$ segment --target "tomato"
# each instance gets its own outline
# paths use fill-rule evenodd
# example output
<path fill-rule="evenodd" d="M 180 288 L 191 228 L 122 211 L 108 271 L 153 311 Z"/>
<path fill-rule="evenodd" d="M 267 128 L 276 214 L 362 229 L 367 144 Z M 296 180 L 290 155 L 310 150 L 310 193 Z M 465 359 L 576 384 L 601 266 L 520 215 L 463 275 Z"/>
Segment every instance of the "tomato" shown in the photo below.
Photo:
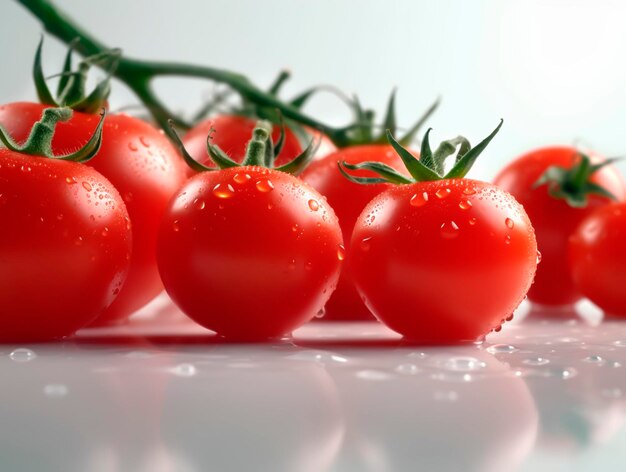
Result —
<path fill-rule="evenodd" d="M 74 162 L 27 155 L 0 148 L 0 246 L 0 342 L 29 342 L 57 339 L 70 335 L 96 318 L 114 301 L 127 275 L 131 253 L 131 234 L 129 218 L 122 198 L 112 184 L 93 168 Z M 75 143 L 74 150 L 81 146 Z"/>
<path fill-rule="evenodd" d="M 523 208 L 511 195 L 488 183 L 466 179 L 454 179 L 418 183 L 393 187 L 376 196 L 365 208 L 356 223 L 351 241 L 349 257 L 352 274 L 358 290 L 372 313 L 390 328 L 410 339 L 425 344 L 440 344 L 475 340 L 493 329 L 497 330 L 521 302 L 532 281 L 536 267 L 537 249 L 531 224 Z"/>
<path fill-rule="evenodd" d="M 133 246 L 131 265 L 126 282 L 114 303 L 96 320 L 96 324 L 106 324 L 122 320 L 154 298 L 162 289 L 156 262 L 156 239 L 161 217 L 171 197 L 186 178 L 186 169 L 175 149 L 161 132 L 143 121 L 123 114 L 109 114 L 105 119 L 102 145 L 97 155 L 87 163 L 111 181 L 124 199 L 132 222 Z M 58 123 L 52 144 L 54 154 L 62 154 L 74 150 L 84 144 L 94 131 L 99 119 L 98 115 L 75 112 L 69 122 Z M 46 106 L 33 103 L 19 102 L 0 106 L 0 122 L 18 142 L 26 138 L 34 122 L 38 120 Z"/>
<path fill-rule="evenodd" d="M 535 280 L 528 294 L 529 299 L 535 303 L 545 305 L 564 305 L 573 304 L 581 298 L 581 294 L 576 288 L 568 269 L 568 239 L 583 219 L 597 208 L 611 202 L 610 198 L 589 193 L 586 206 L 579 208 L 572 207 L 563 199 L 557 199 L 550 195 L 547 185 L 534 186 L 549 167 L 556 166 L 568 169 L 578 163 L 579 152 L 575 148 L 562 146 L 542 148 L 523 155 L 504 168 L 495 179 L 495 184 L 514 195 L 517 200 L 524 206 L 535 228 L 539 250 L 542 256 Z M 591 175 L 591 182 L 604 188 L 619 200 L 626 198 L 626 185 L 614 166 L 604 166 Z"/>
<path fill-rule="evenodd" d="M 311 163 L 300 177 L 326 197 L 329 203 L 336 212 L 344 237 L 344 246 L 349 250 L 349 240 L 356 221 L 363 209 L 376 195 L 389 188 L 391 184 L 358 185 L 346 179 L 341 173 L 337 165 L 338 161 L 345 161 L 351 164 L 355 164 L 367 161 L 378 161 L 397 168 L 402 167 L 402 161 L 390 145 L 379 145 L 374 144 L 347 147 Z M 350 266 L 346 260 L 337 287 L 325 307 L 324 320 L 373 320 L 373 316 L 361 300 L 354 286 L 349 270 Z M 359 175 L 365 176 L 372 175 L 369 171 L 360 171 Z"/>
<path fill-rule="evenodd" d="M 321 195 L 297 178 L 281 172 L 254 166 L 245 166 L 197 174 L 184 185 L 170 203 L 160 229 L 157 250 L 159 269 L 167 292 L 183 312 L 203 326 L 230 340 L 259 340 L 283 336 L 311 319 L 324 305 L 337 282 L 343 253 L 341 231 L 334 212 Z"/>
<path fill-rule="evenodd" d="M 626 236 L 626 202 L 602 206 L 586 217 L 570 237 L 569 246 L 569 252 L 571 273 L 574 284 L 580 293 L 588 298 L 605 311 L 608 316 L 626 317 L 626 292 L 624 288 L 626 284 L 626 247 L 624 243 Z"/>

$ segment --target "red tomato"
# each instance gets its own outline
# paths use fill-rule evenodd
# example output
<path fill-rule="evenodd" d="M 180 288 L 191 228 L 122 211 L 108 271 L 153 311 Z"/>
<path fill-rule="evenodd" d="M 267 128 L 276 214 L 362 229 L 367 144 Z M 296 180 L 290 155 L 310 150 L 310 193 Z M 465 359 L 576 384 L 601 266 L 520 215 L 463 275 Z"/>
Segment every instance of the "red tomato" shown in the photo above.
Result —
<path fill-rule="evenodd" d="M 122 320 L 154 298 L 162 289 L 155 257 L 157 232 L 161 217 L 169 200 L 186 178 L 186 167 L 175 149 L 161 132 L 143 121 L 126 115 L 108 114 L 105 119 L 102 145 L 97 155 L 87 163 L 103 174 L 116 188 L 124 199 L 132 222 L 133 240 L 133 250 L 129 274 L 119 296 L 111 306 L 96 320 L 96 324 L 105 324 Z M 52 145 L 54 153 L 59 155 L 72 151 L 86 143 L 96 127 L 100 116 L 75 112 L 69 122 L 58 123 Z M 40 117 L 45 105 L 21 102 L 0 106 L 0 122 L 18 142 L 25 140 L 32 126 Z"/>
<path fill-rule="evenodd" d="M 345 239 L 344 246 L 349 250 L 349 240 L 358 217 L 366 205 L 377 195 L 389 188 L 392 184 L 359 185 L 351 182 L 344 177 L 339 170 L 337 163 L 342 160 L 350 164 L 356 164 L 367 161 L 376 161 L 385 163 L 402 172 L 406 172 L 405 168 L 401 159 L 389 145 L 363 145 L 344 148 L 338 151 L 310 164 L 308 168 L 302 173 L 301 178 L 326 197 L 329 203 L 336 212 Z M 373 316 L 361 300 L 354 286 L 348 263 L 345 263 L 337 287 L 325 307 L 324 320 L 373 320 Z M 375 176 L 369 171 L 358 171 L 353 174 L 359 176 Z"/>
<path fill-rule="evenodd" d="M 160 229 L 157 253 L 159 268 L 166 290 L 181 310 L 198 323 L 228 339 L 257 340 L 283 336 L 311 319 L 324 305 L 336 284 L 343 255 L 341 232 L 334 212 L 319 193 L 291 175 L 258 167 L 247 166 L 214 172 L 203 172 L 190 179 L 171 202 Z"/>
<path fill-rule="evenodd" d="M 557 166 L 570 169 L 577 159 L 578 151 L 571 147 L 549 147 L 536 150 L 522 156 L 511 163 L 502 170 L 495 179 L 495 184 L 510 193 L 524 206 L 535 228 L 538 246 L 542 256 L 535 280 L 528 294 L 529 299 L 536 303 L 546 305 L 562 305 L 573 304 L 582 297 L 575 287 L 568 269 L 568 239 L 580 222 L 596 208 L 611 202 L 608 198 L 592 194 L 588 196 L 587 206 L 583 208 L 572 208 L 565 200 L 552 197 L 548 192 L 548 185 L 534 186 L 549 166 Z M 603 187 L 620 200 L 626 199 L 626 187 L 622 178 L 614 167 L 606 166 L 593 174 L 591 181 Z"/>
<path fill-rule="evenodd" d="M 498 330 L 503 322 L 508 319 L 524 297 L 532 281 L 536 269 L 537 248 L 532 226 L 523 208 L 511 195 L 488 183 L 466 179 L 453 179 L 394 186 L 378 195 L 365 207 L 354 228 L 349 255 L 350 269 L 359 292 L 372 313 L 390 328 L 410 339 L 425 344 L 438 344 L 473 341 L 494 329 Z"/>
<path fill-rule="evenodd" d="M 56 339 L 68 336 L 95 319 L 111 304 L 119 292 L 128 271 L 131 252 L 131 234 L 129 218 L 124 203 L 116 189 L 100 174 L 91 168 L 79 163 L 25 155 L 0 148 L 0 220 L 3 226 L 0 235 L 0 342 L 28 342 Z"/>
<path fill-rule="evenodd" d="M 584 295 L 605 311 L 607 315 L 626 316 L 626 247 L 624 243 L 626 238 L 626 203 L 623 202 L 600 207 L 584 219 L 570 238 L 569 247 L 570 265 L 572 277 L 576 288 Z"/>

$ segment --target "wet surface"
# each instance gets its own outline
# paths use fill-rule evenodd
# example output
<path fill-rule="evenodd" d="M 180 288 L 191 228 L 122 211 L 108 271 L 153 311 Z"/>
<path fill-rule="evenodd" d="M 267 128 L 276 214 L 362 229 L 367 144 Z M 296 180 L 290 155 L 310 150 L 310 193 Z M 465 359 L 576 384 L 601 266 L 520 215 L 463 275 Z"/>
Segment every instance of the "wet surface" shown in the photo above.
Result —
<path fill-rule="evenodd" d="M 266 471 L 599 471 L 624 470 L 626 456 L 626 324 L 615 321 L 600 323 L 599 314 L 586 305 L 578 313 L 563 310 L 553 322 L 536 310 L 523 318 L 523 312 L 480 345 L 427 348 L 404 343 L 397 335 L 375 323 L 313 323 L 298 330 L 292 340 L 266 344 L 225 344 L 184 318 L 165 301 L 155 303 L 130 324 L 113 328 L 86 330 L 73 340 L 57 344 L 0 346 L 1 395 L 0 412 L 0 471 L 89 471 L 178 472 L 247 470 Z"/>

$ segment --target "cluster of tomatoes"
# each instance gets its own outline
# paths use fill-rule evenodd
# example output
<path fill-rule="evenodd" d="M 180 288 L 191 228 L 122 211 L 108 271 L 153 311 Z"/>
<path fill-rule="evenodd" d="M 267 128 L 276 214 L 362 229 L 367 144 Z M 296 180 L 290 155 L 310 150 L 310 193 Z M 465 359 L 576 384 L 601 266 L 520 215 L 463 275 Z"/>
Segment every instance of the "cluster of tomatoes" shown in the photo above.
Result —
<path fill-rule="evenodd" d="M 462 137 L 445 141 L 433 151 L 426 132 L 419 152 L 403 147 L 389 131 L 385 140 L 373 137 L 338 149 L 318 132 L 298 133 L 290 126 L 272 126 L 243 115 L 221 114 L 202 121 L 184 135 L 179 150 L 154 125 L 129 115 L 100 112 L 82 96 L 68 104 L 67 98 L 85 86 L 77 74 L 74 83 L 63 78 L 62 103 L 75 109 L 59 108 L 36 75 L 41 102 L 17 102 L 0 106 L 0 221 L 0 341 L 11 342 L 58 339 L 86 326 L 120 323 L 165 288 L 172 299 L 191 319 L 229 340 L 262 340 L 282 337 L 318 315 L 330 320 L 376 318 L 411 340 L 425 344 L 473 341 L 507 322 L 526 295 L 537 304 L 570 305 L 584 294 L 612 314 L 626 314 L 626 303 L 621 286 L 626 262 L 619 245 L 626 230 L 626 207 L 614 202 L 626 199 L 626 184 L 609 162 L 582 154 L 573 148 L 547 148 L 523 156 L 504 169 L 493 184 L 464 177 L 500 127 L 474 148 Z M 326 144 L 315 151 L 312 141 Z"/>

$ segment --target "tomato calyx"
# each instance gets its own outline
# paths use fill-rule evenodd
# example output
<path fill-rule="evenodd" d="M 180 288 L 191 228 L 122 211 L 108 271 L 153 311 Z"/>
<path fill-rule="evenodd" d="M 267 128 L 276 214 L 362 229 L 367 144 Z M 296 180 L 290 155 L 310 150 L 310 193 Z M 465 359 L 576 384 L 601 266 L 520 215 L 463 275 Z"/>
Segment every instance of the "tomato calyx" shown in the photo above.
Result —
<path fill-rule="evenodd" d="M 102 109 L 99 122 L 94 132 L 89 140 L 82 148 L 75 152 L 60 156 L 53 155 L 52 146 L 52 142 L 56 125 L 60 121 L 68 121 L 72 115 L 72 110 L 68 108 L 46 108 L 42 114 L 42 118 L 34 124 L 28 137 L 23 145 L 17 144 L 4 127 L 0 124 L 0 141 L 10 150 L 18 153 L 54 159 L 84 163 L 96 155 L 100 148 L 102 141 L 102 130 L 106 111 Z"/>
<path fill-rule="evenodd" d="M 255 166 L 271 169 L 294 175 L 301 173 L 311 160 L 316 152 L 319 141 L 311 140 L 303 152 L 285 164 L 277 167 L 274 165 L 276 158 L 282 150 L 285 138 L 284 125 L 281 118 L 281 132 L 278 141 L 274 144 L 271 136 L 272 124 L 264 120 L 259 120 L 252 133 L 252 137 L 247 146 L 245 157 L 241 163 L 234 160 L 218 146 L 211 142 L 214 129 L 210 131 L 207 137 L 207 150 L 212 160 L 216 163 L 218 167 L 209 167 L 195 160 L 186 149 L 180 138 L 174 129 L 175 125 L 173 121 L 169 123 L 177 144 L 186 163 L 194 170 L 198 172 L 213 171 L 234 167 Z"/>
<path fill-rule="evenodd" d="M 579 151 L 573 158 L 579 161 L 570 168 L 566 168 L 558 166 L 549 166 L 532 187 L 537 188 L 547 183 L 548 188 L 548 192 L 553 198 L 565 200 L 568 205 L 575 208 L 583 208 L 587 205 L 588 199 L 588 195 L 593 194 L 599 195 L 607 198 L 611 200 L 616 200 L 616 197 L 610 192 L 600 185 L 593 183 L 590 179 L 595 172 L 605 166 L 620 160 L 620 158 L 611 158 L 597 164 L 592 164 L 589 156 Z"/>
<path fill-rule="evenodd" d="M 55 97 L 49 89 L 46 78 L 43 72 L 42 62 L 43 36 L 37 48 L 33 68 L 33 78 L 40 103 L 56 107 L 67 107 L 75 111 L 93 114 L 106 107 L 108 98 L 111 90 L 110 82 L 122 51 L 118 49 L 108 50 L 85 58 L 78 65 L 76 70 L 72 70 L 72 54 L 78 42 L 78 38 L 71 42 L 66 55 L 62 72 L 58 74 L 59 78 Z M 90 68 L 94 65 L 97 65 L 105 70 L 106 74 L 105 78 L 98 82 L 91 92 L 87 93 L 86 84 Z"/>
<path fill-rule="evenodd" d="M 422 141 L 419 159 L 414 156 L 399 142 L 394 138 L 390 129 L 386 129 L 386 136 L 388 141 L 402 160 L 411 177 L 405 176 L 392 167 L 381 162 L 369 161 L 356 164 L 350 164 L 345 161 L 338 162 L 339 169 L 348 180 L 360 184 L 369 184 L 390 183 L 398 185 L 465 177 L 477 159 L 500 129 L 503 123 L 501 119 L 499 125 L 484 139 L 473 148 L 465 137 L 460 136 L 441 142 L 433 153 L 429 141 L 430 127 L 426 132 Z M 379 177 L 359 177 L 348 174 L 350 170 L 367 170 L 375 173 Z M 445 166 L 445 161 L 455 154 L 453 167 L 446 173 Z"/>

